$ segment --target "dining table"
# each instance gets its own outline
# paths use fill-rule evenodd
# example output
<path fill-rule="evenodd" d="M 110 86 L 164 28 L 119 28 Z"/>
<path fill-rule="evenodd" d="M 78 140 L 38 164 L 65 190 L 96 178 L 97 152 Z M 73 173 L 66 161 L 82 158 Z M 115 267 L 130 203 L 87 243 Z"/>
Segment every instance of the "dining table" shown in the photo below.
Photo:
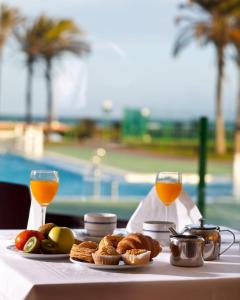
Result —
<path fill-rule="evenodd" d="M 76 264 L 71 262 L 68 257 L 63 258 L 45 259 L 33 259 L 24 257 L 17 252 L 11 251 L 9 247 L 14 244 L 14 238 L 20 230 L 0 230 L 0 300 L 65 300 L 84 299 L 88 300 L 93 299 L 112 300 L 140 300 L 159 299 L 166 300 L 171 299 L 188 300 L 223 300 L 240 299 L 240 253 L 239 240 L 226 252 L 220 256 L 218 260 L 210 261 L 205 261 L 203 266 L 199 267 L 178 267 L 170 265 L 170 253 L 166 250 L 162 251 L 150 264 L 134 269 L 122 269 L 118 268 L 110 270 L 97 269 L 93 269 L 81 264 Z"/>

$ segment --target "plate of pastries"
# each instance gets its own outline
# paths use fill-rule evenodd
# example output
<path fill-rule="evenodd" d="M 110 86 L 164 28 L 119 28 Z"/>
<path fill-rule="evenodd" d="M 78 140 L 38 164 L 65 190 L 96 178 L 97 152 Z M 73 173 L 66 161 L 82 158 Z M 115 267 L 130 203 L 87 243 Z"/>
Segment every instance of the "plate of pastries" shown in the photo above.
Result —
<path fill-rule="evenodd" d="M 154 258 L 162 251 L 162 249 L 158 241 L 155 240 L 148 236 L 138 233 L 131 233 L 124 237 L 119 235 L 107 235 L 102 238 L 99 243 L 92 241 L 80 241 L 72 246 L 70 253 L 70 261 L 81 266 L 97 269 L 125 269 L 143 267 L 152 263 Z"/>

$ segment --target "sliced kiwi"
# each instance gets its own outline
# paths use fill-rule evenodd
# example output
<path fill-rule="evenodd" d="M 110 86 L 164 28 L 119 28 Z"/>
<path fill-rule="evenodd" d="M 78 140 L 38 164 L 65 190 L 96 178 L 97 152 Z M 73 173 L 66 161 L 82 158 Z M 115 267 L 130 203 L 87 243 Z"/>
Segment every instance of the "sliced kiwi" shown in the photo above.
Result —
<path fill-rule="evenodd" d="M 56 254 L 58 250 L 56 243 L 52 242 L 51 240 L 45 239 L 41 241 L 41 249 L 44 254 Z"/>
<path fill-rule="evenodd" d="M 52 228 L 56 226 L 54 223 L 48 223 L 46 224 L 45 224 L 41 226 L 40 226 L 38 230 L 42 233 L 43 233 L 43 235 L 47 238 L 49 233 Z"/>
<path fill-rule="evenodd" d="M 27 240 L 27 241 L 24 246 L 23 251 L 27 253 L 37 253 L 39 251 L 40 245 L 41 244 L 40 241 L 37 237 L 33 236 L 31 237 Z"/>

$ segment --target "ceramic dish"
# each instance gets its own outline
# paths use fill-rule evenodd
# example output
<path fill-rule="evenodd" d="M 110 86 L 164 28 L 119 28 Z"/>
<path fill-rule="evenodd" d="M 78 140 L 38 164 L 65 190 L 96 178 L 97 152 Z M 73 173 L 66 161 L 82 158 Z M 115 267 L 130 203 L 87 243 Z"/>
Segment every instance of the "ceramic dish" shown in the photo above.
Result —
<path fill-rule="evenodd" d="M 68 258 L 69 256 L 69 254 L 46 254 L 28 253 L 24 252 L 17 249 L 16 249 L 15 245 L 10 245 L 5 248 L 9 251 L 8 252 L 12 254 L 21 256 L 25 258 L 36 259 L 43 259 L 41 260 L 48 259 L 55 259 Z"/>
<path fill-rule="evenodd" d="M 115 270 L 128 269 L 143 268 L 148 266 L 152 264 L 154 262 L 152 261 L 147 264 L 137 265 L 127 265 L 120 261 L 119 265 L 97 265 L 93 263 L 89 263 L 80 261 L 73 258 L 70 258 L 70 261 L 75 264 L 80 265 L 80 266 L 94 269 L 107 270 Z"/>
<path fill-rule="evenodd" d="M 84 215 L 84 226 L 86 231 L 88 235 L 95 237 L 99 237 L 104 236 L 108 234 L 113 234 L 114 230 L 116 229 L 117 223 L 117 216 L 116 214 L 106 213 L 89 213 Z"/>
<path fill-rule="evenodd" d="M 144 235 L 148 235 L 154 239 L 160 242 L 161 246 L 169 246 L 170 236 L 169 227 L 174 227 L 172 228 L 176 229 L 176 227 L 175 223 L 171 222 L 161 221 L 146 221 L 143 223 L 143 227 L 142 232 Z"/>

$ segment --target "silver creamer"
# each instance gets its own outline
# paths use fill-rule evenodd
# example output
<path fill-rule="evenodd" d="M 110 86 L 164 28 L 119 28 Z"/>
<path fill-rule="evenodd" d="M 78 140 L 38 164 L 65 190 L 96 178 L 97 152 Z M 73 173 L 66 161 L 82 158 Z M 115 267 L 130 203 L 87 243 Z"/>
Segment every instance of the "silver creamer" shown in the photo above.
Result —
<path fill-rule="evenodd" d="M 171 252 L 170 259 L 170 263 L 175 266 L 192 267 L 198 267 L 203 265 L 204 264 L 203 255 L 204 243 L 204 239 L 201 237 L 194 235 L 174 235 L 170 236 L 170 248 Z"/>

